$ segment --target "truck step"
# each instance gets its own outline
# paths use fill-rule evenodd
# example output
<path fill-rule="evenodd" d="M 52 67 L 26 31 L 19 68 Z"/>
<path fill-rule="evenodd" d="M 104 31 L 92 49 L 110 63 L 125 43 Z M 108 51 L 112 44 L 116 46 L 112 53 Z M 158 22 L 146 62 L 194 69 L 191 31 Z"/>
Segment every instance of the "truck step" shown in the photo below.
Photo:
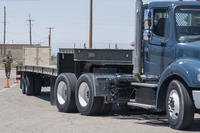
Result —
<path fill-rule="evenodd" d="M 156 110 L 157 109 L 155 105 L 151 105 L 138 103 L 130 101 L 129 103 L 128 101 L 128 105 L 131 107 L 129 108 L 133 107 L 131 108 L 137 107 L 149 110 Z"/>
<path fill-rule="evenodd" d="M 156 84 L 142 83 L 140 83 L 132 82 L 131 85 L 141 87 L 153 88 L 157 88 L 158 85 Z"/>

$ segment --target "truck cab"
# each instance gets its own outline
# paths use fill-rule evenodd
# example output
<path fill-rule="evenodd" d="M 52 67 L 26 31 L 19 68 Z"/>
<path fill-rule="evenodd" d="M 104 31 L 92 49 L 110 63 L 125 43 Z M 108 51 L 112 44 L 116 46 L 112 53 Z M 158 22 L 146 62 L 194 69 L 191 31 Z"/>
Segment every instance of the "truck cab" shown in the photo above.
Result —
<path fill-rule="evenodd" d="M 198 47 L 199 49 L 200 33 L 200 8 L 199 10 L 200 2 L 153 2 L 148 5 L 145 11 L 149 12 L 149 20 L 148 18 L 149 25 L 145 25 L 144 33 L 148 33 L 148 36 L 145 40 L 145 34 L 143 43 L 144 47 L 144 73 L 148 75 L 155 75 L 160 77 L 167 67 L 181 59 L 187 59 L 189 58 L 197 61 L 194 63 L 196 64 L 199 57 L 199 52 Z"/>
<path fill-rule="evenodd" d="M 184 128 L 191 123 L 195 110 L 196 111 L 200 109 L 200 62 L 199 58 L 200 54 L 200 2 L 188 2 L 153 2 L 148 4 L 144 6 L 144 20 L 142 46 L 143 54 L 141 54 L 143 58 L 143 70 L 141 73 L 145 75 L 146 79 L 146 82 L 152 83 L 152 79 L 148 81 L 148 77 L 153 78 L 153 83 L 157 84 L 156 91 L 156 106 L 161 109 L 166 110 L 169 118 L 169 122 L 173 128 L 178 129 Z M 181 117 L 180 114 L 184 112 L 180 111 L 190 112 Z M 181 118 L 185 123 L 179 123 Z M 184 104 L 183 106 L 180 104 Z"/>

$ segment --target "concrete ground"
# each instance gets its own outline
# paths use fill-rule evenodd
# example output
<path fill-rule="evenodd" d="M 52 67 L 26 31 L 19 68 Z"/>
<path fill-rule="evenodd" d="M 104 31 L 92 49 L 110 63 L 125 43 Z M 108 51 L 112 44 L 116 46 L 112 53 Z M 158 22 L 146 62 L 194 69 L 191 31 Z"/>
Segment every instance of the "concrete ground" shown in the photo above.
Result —
<path fill-rule="evenodd" d="M 95 117 L 83 116 L 78 113 L 62 113 L 58 112 L 56 106 L 50 106 L 49 99 L 49 92 L 47 88 L 43 90 L 45 90 L 40 97 L 26 96 L 22 94 L 20 88 L 19 90 L 19 85 L 13 85 L 13 80 L 11 80 L 12 88 L 8 89 L 4 89 L 4 82 L 3 73 L 4 72 L 0 71 L 0 129 L 0 133 L 169 133 L 196 132 L 200 132 L 200 115 L 196 115 L 194 123 L 192 128 L 188 131 L 177 131 L 170 128 L 165 117 L 160 115 L 152 114 L 146 112 L 142 110 L 134 110 L 131 112 L 123 114 L 124 113 L 113 113 L 108 116 Z M 15 77 L 13 73 L 12 78 Z"/>

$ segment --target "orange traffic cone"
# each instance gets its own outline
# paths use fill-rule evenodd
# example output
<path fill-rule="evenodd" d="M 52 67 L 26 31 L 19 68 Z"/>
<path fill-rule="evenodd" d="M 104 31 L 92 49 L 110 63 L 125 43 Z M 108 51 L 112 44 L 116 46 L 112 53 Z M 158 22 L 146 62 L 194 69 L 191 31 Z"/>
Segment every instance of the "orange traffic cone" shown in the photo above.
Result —
<path fill-rule="evenodd" d="M 9 79 L 6 78 L 5 83 L 5 88 L 10 88 Z"/>

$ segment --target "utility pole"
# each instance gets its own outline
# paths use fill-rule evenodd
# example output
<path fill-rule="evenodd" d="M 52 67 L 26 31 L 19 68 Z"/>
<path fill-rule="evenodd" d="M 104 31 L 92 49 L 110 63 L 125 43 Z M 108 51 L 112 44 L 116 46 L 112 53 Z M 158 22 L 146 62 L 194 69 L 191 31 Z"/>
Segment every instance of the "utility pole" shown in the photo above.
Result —
<path fill-rule="evenodd" d="M 31 15 L 29 15 L 29 19 L 27 20 L 29 23 L 29 37 L 30 45 L 32 45 L 32 22 L 35 21 L 31 19 Z"/>
<path fill-rule="evenodd" d="M 89 48 L 92 48 L 93 46 L 92 47 L 93 43 L 93 0 L 90 0 L 90 24 L 89 37 Z"/>
<path fill-rule="evenodd" d="M 4 35 L 3 46 L 3 50 L 1 47 L 1 55 L 5 56 L 6 54 L 6 45 L 5 47 L 6 41 L 6 22 L 7 24 L 6 15 L 6 8 L 4 5 Z"/>
<path fill-rule="evenodd" d="M 52 29 L 55 29 L 51 27 L 47 28 L 49 29 L 48 42 L 50 48 L 51 46 L 51 37 Z"/>

